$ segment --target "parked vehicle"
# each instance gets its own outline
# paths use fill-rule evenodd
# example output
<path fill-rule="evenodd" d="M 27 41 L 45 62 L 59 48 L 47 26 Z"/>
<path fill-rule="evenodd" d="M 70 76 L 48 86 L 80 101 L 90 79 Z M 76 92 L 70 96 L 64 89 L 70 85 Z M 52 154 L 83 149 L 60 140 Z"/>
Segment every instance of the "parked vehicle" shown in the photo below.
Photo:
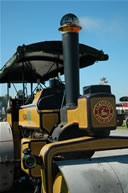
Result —
<path fill-rule="evenodd" d="M 124 96 L 126 97 L 121 97 L 120 100 L 122 102 L 116 105 L 117 117 L 117 124 L 118 126 L 122 126 L 125 121 L 126 128 L 127 127 L 128 129 L 128 97 Z"/>

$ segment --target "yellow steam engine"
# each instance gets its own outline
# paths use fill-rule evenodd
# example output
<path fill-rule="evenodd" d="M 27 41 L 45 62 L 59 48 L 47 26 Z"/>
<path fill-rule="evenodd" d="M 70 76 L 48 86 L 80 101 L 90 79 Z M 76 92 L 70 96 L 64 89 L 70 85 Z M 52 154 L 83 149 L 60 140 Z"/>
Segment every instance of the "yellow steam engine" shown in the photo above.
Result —
<path fill-rule="evenodd" d="M 108 160 L 95 158 L 92 157 L 95 151 L 119 149 L 128 148 L 128 137 L 109 137 L 110 131 L 116 129 L 115 97 L 111 92 L 110 85 L 95 85 L 85 86 L 81 96 L 79 86 L 79 69 L 92 65 L 97 61 L 107 61 L 109 56 L 96 49 L 79 43 L 78 36 L 79 30 L 81 29 L 78 18 L 72 14 L 67 14 L 61 20 L 61 26 L 59 30 L 62 34 L 63 41 L 49 41 L 37 43 L 25 46 L 18 47 L 16 52 L 0 71 L 0 83 L 8 83 L 8 86 L 15 83 L 23 83 L 23 90 L 22 95 L 9 99 L 7 111 L 7 122 L 0 122 L 0 129 L 0 192 L 10 191 L 15 189 L 19 181 L 24 181 L 33 185 L 31 192 L 38 193 L 79 193 L 109 192 L 128 193 L 127 179 L 128 175 L 128 155 L 121 157 L 106 158 Z M 26 83 L 30 83 L 31 94 L 27 97 L 26 94 Z M 49 86 L 43 88 L 43 86 L 49 79 Z M 60 76 L 64 74 L 65 82 L 61 81 Z M 33 89 L 34 84 L 37 84 L 37 88 Z M 116 181 L 121 177 L 120 184 Z M 122 160 L 119 164 L 118 160 Z M 114 166 L 111 164 L 115 162 Z M 126 176 L 124 179 L 123 174 Z"/>

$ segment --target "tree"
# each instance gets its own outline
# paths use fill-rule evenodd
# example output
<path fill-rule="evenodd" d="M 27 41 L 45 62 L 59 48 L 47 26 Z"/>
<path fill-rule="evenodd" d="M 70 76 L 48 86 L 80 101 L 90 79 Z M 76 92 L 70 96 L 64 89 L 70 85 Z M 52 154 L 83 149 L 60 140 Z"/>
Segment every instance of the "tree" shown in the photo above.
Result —
<path fill-rule="evenodd" d="M 23 90 L 18 90 L 17 93 L 17 97 L 22 97 L 23 95 Z"/>
<path fill-rule="evenodd" d="M 3 96 L 0 96 L 0 121 L 4 119 L 6 116 L 7 102 L 7 95 Z"/>

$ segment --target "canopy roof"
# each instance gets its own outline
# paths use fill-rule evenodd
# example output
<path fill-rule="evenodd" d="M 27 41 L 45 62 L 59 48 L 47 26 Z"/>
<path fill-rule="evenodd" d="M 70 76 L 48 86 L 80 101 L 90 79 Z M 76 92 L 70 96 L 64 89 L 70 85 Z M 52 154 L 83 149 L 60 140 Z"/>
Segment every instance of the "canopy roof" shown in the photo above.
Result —
<path fill-rule="evenodd" d="M 19 46 L 16 52 L 3 67 L 0 71 L 0 83 L 10 83 L 8 82 L 16 83 L 25 82 L 36 83 L 39 79 L 41 83 L 42 82 L 57 76 L 59 71 L 62 75 L 64 72 L 63 53 L 62 46 L 62 42 L 60 41 L 44 41 L 46 42 L 42 42 L 28 45 Z M 100 51 L 94 48 L 81 44 L 80 45 L 79 53 L 80 61 L 80 68 L 83 68 L 93 64 L 97 61 L 103 61 L 108 59 L 108 55 L 104 54 L 103 51 Z"/>
<path fill-rule="evenodd" d="M 124 96 L 120 98 L 120 101 L 123 102 L 127 101 L 128 103 L 128 96 Z"/>

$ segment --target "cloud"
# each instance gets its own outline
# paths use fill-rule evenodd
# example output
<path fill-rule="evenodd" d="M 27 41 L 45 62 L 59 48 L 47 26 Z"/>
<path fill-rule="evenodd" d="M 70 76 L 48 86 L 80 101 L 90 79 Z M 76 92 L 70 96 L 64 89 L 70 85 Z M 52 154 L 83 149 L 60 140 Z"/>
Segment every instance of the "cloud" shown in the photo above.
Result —
<path fill-rule="evenodd" d="M 90 31 L 88 32 L 93 31 L 98 32 L 98 34 L 106 34 L 111 35 L 115 38 L 123 39 L 127 37 L 128 29 L 128 25 L 125 20 L 121 17 L 108 19 L 108 20 L 101 18 L 84 17 L 81 17 L 80 20 L 80 25 L 81 25 L 83 30 L 86 31 Z"/>
<path fill-rule="evenodd" d="M 94 18 L 85 17 L 81 17 L 80 20 L 80 25 L 82 26 L 83 30 L 97 30 L 101 29 L 101 28 L 103 25 L 103 20 L 102 19 Z"/>

